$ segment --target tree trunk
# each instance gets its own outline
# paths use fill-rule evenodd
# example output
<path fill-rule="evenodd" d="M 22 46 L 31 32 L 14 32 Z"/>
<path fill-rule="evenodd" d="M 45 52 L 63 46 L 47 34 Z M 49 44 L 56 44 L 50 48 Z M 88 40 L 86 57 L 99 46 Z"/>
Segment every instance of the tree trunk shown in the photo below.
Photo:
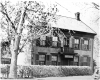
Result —
<path fill-rule="evenodd" d="M 11 49 L 12 56 L 11 60 L 10 71 L 9 78 L 17 78 L 17 58 L 19 46 L 20 40 L 21 37 L 18 35 L 16 35 L 14 45 L 13 44 L 14 49 L 12 51 Z"/>
<path fill-rule="evenodd" d="M 17 30 L 17 32 L 15 36 L 14 47 L 15 48 L 11 51 L 13 51 L 12 54 L 11 63 L 10 67 L 10 71 L 9 78 L 17 78 L 17 57 L 19 49 L 20 42 L 21 36 L 23 29 L 23 25 L 25 18 L 26 11 L 26 7 L 25 7 L 24 7 L 21 13 L 22 13 L 21 16 Z M 27 2 L 26 6 L 27 6 L 28 2 Z"/>
<path fill-rule="evenodd" d="M 15 52 L 13 51 L 11 60 L 10 71 L 9 78 L 17 78 L 17 52 Z"/>

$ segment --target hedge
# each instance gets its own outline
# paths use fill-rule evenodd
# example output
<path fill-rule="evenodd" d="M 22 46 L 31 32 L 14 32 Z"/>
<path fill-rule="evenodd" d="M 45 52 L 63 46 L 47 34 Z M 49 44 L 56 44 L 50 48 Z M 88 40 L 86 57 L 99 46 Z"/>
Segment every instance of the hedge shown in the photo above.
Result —
<path fill-rule="evenodd" d="M 38 65 L 33 65 L 27 66 L 23 65 L 25 66 L 21 65 L 18 65 L 17 68 L 17 72 L 18 78 L 30 78 L 39 77 L 37 78 L 42 77 L 58 77 L 59 75 L 59 77 L 74 76 L 88 75 L 92 75 L 92 71 L 91 73 L 92 69 L 88 66 L 49 66 L 43 65 L 45 66 L 40 65 L 42 66 Z M 3 73 L 8 74 L 9 74 L 9 65 L 2 65 L 4 66 L 0 66 L 1 70 L 2 75 Z"/>

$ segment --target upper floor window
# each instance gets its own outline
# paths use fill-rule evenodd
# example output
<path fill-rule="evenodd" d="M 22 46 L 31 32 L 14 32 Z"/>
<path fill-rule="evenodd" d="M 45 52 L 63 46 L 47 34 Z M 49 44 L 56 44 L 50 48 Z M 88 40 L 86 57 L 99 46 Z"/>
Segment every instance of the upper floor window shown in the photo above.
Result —
<path fill-rule="evenodd" d="M 83 39 L 82 42 L 82 49 L 84 50 L 88 50 L 89 48 L 89 40 L 87 39 Z"/>
<path fill-rule="evenodd" d="M 41 36 L 40 39 L 40 44 L 41 46 L 45 46 L 46 44 L 46 36 Z"/>
<path fill-rule="evenodd" d="M 79 49 L 80 39 L 78 38 L 74 38 L 74 47 L 75 49 Z"/>
<path fill-rule="evenodd" d="M 52 37 L 52 45 L 53 47 L 57 47 L 58 39 L 58 37 Z"/>
<path fill-rule="evenodd" d="M 45 46 L 46 44 L 46 36 L 41 36 L 38 40 L 37 38 L 36 45 L 39 46 Z"/>
<path fill-rule="evenodd" d="M 41 46 L 45 46 L 45 40 L 40 40 L 40 44 Z"/>
<path fill-rule="evenodd" d="M 69 47 L 69 37 L 65 38 L 64 39 L 64 43 L 63 41 L 64 45 L 65 46 Z"/>

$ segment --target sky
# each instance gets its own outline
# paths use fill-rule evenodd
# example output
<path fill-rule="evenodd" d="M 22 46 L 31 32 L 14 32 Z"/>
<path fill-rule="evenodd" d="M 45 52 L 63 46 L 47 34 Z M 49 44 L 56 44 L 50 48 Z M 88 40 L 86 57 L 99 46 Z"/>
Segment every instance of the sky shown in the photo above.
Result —
<path fill-rule="evenodd" d="M 89 26 L 96 32 L 99 33 L 99 24 L 100 20 L 96 22 L 95 23 L 96 19 L 100 16 L 99 14 L 99 11 L 92 7 L 94 6 L 90 3 L 94 2 L 98 4 L 100 4 L 100 1 L 98 0 L 90 0 L 92 1 L 88 0 L 90 1 L 84 0 L 80 0 L 82 1 L 76 0 L 69 0 L 71 1 L 67 0 L 69 1 L 65 0 L 61 1 L 63 0 L 37 0 L 35 1 L 39 1 L 43 2 L 46 6 L 47 7 L 48 7 L 53 4 L 57 4 L 57 7 L 59 11 L 57 14 L 60 15 L 70 17 L 75 18 L 75 14 L 76 12 L 80 12 L 80 19 Z M 16 4 L 16 2 L 21 1 L 26 1 L 24 0 L 8 0 L 12 2 L 12 4 Z M 1 0 L 3 2 L 6 0 Z M 28 1 L 30 0 L 26 0 Z"/>

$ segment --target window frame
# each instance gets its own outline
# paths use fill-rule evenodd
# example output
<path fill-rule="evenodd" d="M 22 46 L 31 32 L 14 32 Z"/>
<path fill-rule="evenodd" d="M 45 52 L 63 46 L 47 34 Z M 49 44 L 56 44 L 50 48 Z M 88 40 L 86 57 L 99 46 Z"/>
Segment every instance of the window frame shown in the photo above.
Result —
<path fill-rule="evenodd" d="M 52 54 L 51 57 L 51 65 L 57 66 L 58 62 L 58 55 L 54 54 Z M 53 60 L 52 61 L 52 56 L 56 56 L 57 59 L 55 60 L 57 61 Z"/>
<path fill-rule="evenodd" d="M 40 46 L 46 46 L 46 40 L 40 40 Z M 44 43 L 43 44 L 43 42 L 44 42 Z"/>
<path fill-rule="evenodd" d="M 57 38 L 58 39 L 56 41 L 54 41 L 52 36 L 52 47 L 57 48 L 58 48 L 59 37 L 55 36 L 53 36 Z M 56 43 L 56 45 L 53 44 Z"/>
<path fill-rule="evenodd" d="M 80 38 L 78 37 L 74 37 L 73 46 L 74 49 L 78 49 L 79 51 L 80 47 Z M 78 43 L 75 43 L 75 40 L 78 40 Z M 75 47 L 76 46 L 78 47 Z"/>
<path fill-rule="evenodd" d="M 83 38 L 82 46 L 82 50 L 89 50 L 89 39 L 87 38 Z M 84 44 L 85 41 L 88 41 L 88 44 Z"/>
<path fill-rule="evenodd" d="M 46 53 L 42 52 L 44 53 L 40 52 L 38 52 L 38 57 L 39 65 L 46 65 Z M 44 55 L 44 60 L 40 60 L 40 55 Z M 41 64 L 42 63 L 44 64 Z"/>
<path fill-rule="evenodd" d="M 52 47 L 59 47 L 57 45 L 58 41 L 52 41 Z M 56 43 L 56 45 L 53 44 Z"/>
<path fill-rule="evenodd" d="M 69 47 L 70 45 L 70 37 L 66 37 L 65 39 L 64 37 L 63 44 L 64 46 Z"/>

